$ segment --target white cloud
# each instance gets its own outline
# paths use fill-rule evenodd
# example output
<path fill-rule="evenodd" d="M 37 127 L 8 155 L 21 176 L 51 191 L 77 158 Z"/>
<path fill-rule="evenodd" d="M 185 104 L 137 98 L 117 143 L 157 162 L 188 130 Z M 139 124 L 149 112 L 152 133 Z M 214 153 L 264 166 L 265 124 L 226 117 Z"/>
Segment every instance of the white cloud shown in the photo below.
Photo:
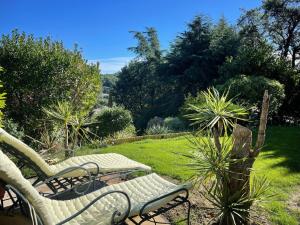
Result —
<path fill-rule="evenodd" d="M 114 73 L 120 71 L 120 69 L 129 63 L 129 61 L 133 59 L 133 57 L 115 57 L 113 58 L 104 58 L 100 59 L 88 60 L 89 63 L 95 63 L 100 62 L 100 69 L 102 74 L 109 74 Z"/>

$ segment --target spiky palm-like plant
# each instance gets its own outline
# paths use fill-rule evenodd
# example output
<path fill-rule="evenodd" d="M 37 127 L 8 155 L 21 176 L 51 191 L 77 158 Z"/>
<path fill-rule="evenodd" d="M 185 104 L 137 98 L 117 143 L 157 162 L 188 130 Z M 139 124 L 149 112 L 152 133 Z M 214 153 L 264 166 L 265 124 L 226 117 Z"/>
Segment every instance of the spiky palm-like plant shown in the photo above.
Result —
<path fill-rule="evenodd" d="M 221 151 L 221 145 L 219 139 L 223 132 L 227 134 L 228 129 L 233 127 L 238 120 L 245 121 L 247 120 L 246 116 L 248 115 L 247 109 L 241 106 L 237 105 L 233 103 L 233 99 L 229 99 L 228 96 L 229 90 L 221 95 L 218 90 L 212 87 L 207 90 L 200 93 L 201 97 L 200 99 L 204 99 L 204 101 L 196 105 L 189 105 L 188 111 L 194 112 L 185 116 L 193 122 L 192 125 L 196 125 L 199 126 L 200 130 L 209 129 L 212 133 L 214 137 L 216 146 L 219 151 Z"/>
<path fill-rule="evenodd" d="M 264 134 L 266 126 L 266 117 L 268 110 L 269 97 L 267 91 L 264 97 L 260 127 L 260 131 L 255 149 L 252 151 L 252 134 L 250 130 L 237 124 L 239 120 L 245 121 L 247 113 L 246 109 L 233 103 L 232 99 L 228 99 L 228 92 L 221 94 L 214 88 L 210 88 L 205 92 L 201 92 L 204 101 L 196 105 L 189 105 L 189 111 L 193 112 L 186 116 L 193 122 L 193 125 L 199 125 L 200 131 L 207 128 L 208 134 L 207 138 L 201 138 L 201 140 L 192 142 L 195 149 L 192 155 L 189 156 L 192 160 L 190 167 L 194 169 L 196 173 L 195 180 L 203 185 L 205 191 L 203 194 L 209 201 L 217 212 L 215 218 L 218 224 L 223 225 L 243 225 L 249 223 L 250 207 L 256 202 L 261 201 L 268 187 L 268 182 L 264 179 L 259 181 L 255 179 L 250 183 L 250 175 L 253 164 L 264 142 Z M 232 137 L 229 137 L 228 132 L 229 128 L 234 128 Z M 202 182 L 207 180 L 211 182 Z"/>
<path fill-rule="evenodd" d="M 43 108 L 44 113 L 46 113 L 48 117 L 58 129 L 62 129 L 64 134 L 64 139 L 65 157 L 67 158 L 74 154 L 74 150 L 78 143 L 79 138 L 87 138 L 87 131 L 84 127 L 87 121 L 87 117 L 83 114 L 76 112 L 69 102 L 59 102 L 51 107 L 47 108 Z M 71 142 L 71 146 L 69 142 Z"/>

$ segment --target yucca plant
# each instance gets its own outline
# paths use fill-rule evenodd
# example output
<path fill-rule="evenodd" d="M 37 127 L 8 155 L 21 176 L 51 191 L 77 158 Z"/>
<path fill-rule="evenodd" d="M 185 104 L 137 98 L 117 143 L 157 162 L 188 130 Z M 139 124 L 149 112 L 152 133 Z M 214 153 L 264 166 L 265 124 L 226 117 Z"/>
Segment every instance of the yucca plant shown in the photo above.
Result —
<path fill-rule="evenodd" d="M 87 120 L 87 116 L 84 114 L 78 112 L 72 107 L 70 103 L 66 102 L 59 102 L 51 107 L 47 108 L 43 108 L 44 113 L 46 113 L 49 119 L 54 125 L 57 129 L 61 129 L 64 134 L 64 139 L 65 157 L 67 158 L 74 155 L 74 151 L 78 144 L 79 139 L 88 139 L 87 133 L 89 132 L 85 127 Z"/>
<path fill-rule="evenodd" d="M 247 120 L 248 111 L 243 107 L 239 105 L 233 103 L 233 99 L 229 99 L 228 96 L 229 90 L 222 94 L 219 93 L 218 90 L 213 87 L 199 93 L 202 99 L 205 101 L 195 105 L 188 105 L 188 111 L 194 112 L 185 116 L 192 121 L 192 125 L 197 125 L 200 130 L 209 129 L 212 133 L 215 139 L 215 143 L 218 150 L 221 151 L 221 145 L 219 139 L 223 132 L 227 136 L 228 129 L 233 127 L 238 120 L 245 121 Z"/>
<path fill-rule="evenodd" d="M 207 138 L 196 139 L 191 142 L 194 147 L 193 154 L 190 155 L 191 161 L 189 165 L 195 172 L 194 181 L 201 184 L 204 190 L 203 196 L 207 198 L 212 205 L 216 213 L 215 221 L 221 225 L 241 225 L 248 224 L 250 220 L 250 209 L 253 204 L 260 201 L 265 193 L 268 186 L 265 179 L 259 181 L 255 178 L 250 183 L 250 177 L 253 164 L 264 142 L 269 100 L 269 96 L 267 91 L 264 96 L 261 117 L 260 130 L 257 143 L 254 149 L 252 147 L 252 134 L 250 130 L 237 124 L 238 121 L 247 121 L 247 111 L 244 107 L 234 104 L 232 99 L 228 99 L 228 91 L 221 95 L 215 88 L 211 88 L 206 91 L 201 92 L 202 98 L 205 101 L 198 104 L 189 106 L 189 114 L 186 116 L 193 122 L 192 125 L 199 125 L 199 131 L 207 130 Z M 229 136 L 228 130 L 233 128 L 232 136 Z"/>

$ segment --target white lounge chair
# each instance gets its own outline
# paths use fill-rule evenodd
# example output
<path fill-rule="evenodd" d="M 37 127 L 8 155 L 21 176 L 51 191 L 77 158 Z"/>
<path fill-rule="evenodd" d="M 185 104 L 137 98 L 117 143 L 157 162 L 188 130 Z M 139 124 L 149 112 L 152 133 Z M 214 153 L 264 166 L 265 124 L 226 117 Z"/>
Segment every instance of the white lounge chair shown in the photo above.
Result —
<path fill-rule="evenodd" d="M 144 171 L 149 172 L 152 168 L 148 166 L 130 159 L 122 155 L 114 153 L 100 154 L 96 154 L 73 157 L 54 165 L 50 165 L 35 151 L 27 145 L 18 139 L 6 132 L 4 129 L 0 128 L 0 141 L 1 141 L 9 145 L 6 149 L 15 157 L 19 160 L 18 165 L 24 166 L 24 165 L 32 169 L 36 174 L 38 178 L 34 184 L 34 185 L 40 182 L 48 181 L 46 183 L 52 191 L 56 193 L 60 189 L 67 189 L 67 185 L 62 182 L 66 182 L 70 185 L 74 185 L 74 182 L 79 182 L 79 180 L 65 179 L 62 181 L 57 178 L 74 178 L 86 176 L 90 173 L 96 176 L 100 174 L 119 173 L 127 173 L 130 171 Z"/>
<path fill-rule="evenodd" d="M 20 198 L 23 203 L 27 203 L 32 220 L 36 224 L 54 225 L 55 224 L 90 225 L 97 224 L 106 225 L 123 223 L 126 218 L 132 220 L 136 224 L 140 224 L 147 220 L 151 220 L 154 216 L 180 205 L 186 203 L 188 204 L 188 211 L 187 220 L 189 225 L 189 220 L 190 204 L 188 200 L 188 191 L 191 187 L 191 184 L 177 185 L 167 181 L 154 173 L 117 184 L 111 185 L 86 195 L 70 200 L 55 200 L 43 197 L 36 190 L 29 181 L 25 179 L 15 164 L 0 150 L 0 181 L 7 191 L 12 191 Z M 140 215 L 141 221 L 136 222 L 135 217 Z"/>

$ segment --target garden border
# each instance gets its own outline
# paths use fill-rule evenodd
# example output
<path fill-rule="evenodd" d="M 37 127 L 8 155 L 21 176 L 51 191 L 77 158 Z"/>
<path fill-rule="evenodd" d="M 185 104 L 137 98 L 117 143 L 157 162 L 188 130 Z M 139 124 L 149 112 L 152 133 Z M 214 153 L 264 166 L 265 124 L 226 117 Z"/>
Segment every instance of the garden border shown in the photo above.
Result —
<path fill-rule="evenodd" d="M 110 145 L 117 145 L 127 143 L 129 143 L 142 140 L 149 139 L 164 139 L 177 137 L 187 135 L 192 133 L 190 132 L 181 132 L 177 133 L 170 133 L 166 134 L 150 135 L 138 136 L 126 138 L 117 139 L 113 140 L 109 140 L 105 142 L 105 144 Z"/>

